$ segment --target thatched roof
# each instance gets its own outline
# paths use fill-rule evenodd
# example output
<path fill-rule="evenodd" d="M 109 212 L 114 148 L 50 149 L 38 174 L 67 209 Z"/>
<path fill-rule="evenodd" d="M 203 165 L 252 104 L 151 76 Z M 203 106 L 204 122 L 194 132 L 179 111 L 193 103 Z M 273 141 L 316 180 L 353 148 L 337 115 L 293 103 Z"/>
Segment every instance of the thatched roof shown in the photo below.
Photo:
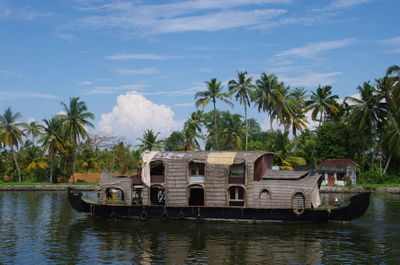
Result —
<path fill-rule="evenodd" d="M 164 161 L 178 160 L 191 162 L 189 161 L 197 162 L 219 164 L 226 164 L 228 165 L 234 163 L 241 163 L 245 161 L 252 163 L 260 157 L 264 155 L 273 155 L 273 153 L 260 151 L 193 151 L 171 152 L 163 152 L 159 151 L 150 161 L 155 161 L 159 160 Z"/>

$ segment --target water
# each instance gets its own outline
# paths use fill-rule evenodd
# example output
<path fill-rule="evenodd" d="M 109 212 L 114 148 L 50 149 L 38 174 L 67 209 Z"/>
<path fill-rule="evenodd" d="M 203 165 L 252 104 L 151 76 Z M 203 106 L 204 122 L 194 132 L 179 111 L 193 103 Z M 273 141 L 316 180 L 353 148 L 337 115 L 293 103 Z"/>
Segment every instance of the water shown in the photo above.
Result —
<path fill-rule="evenodd" d="M 0 192 L 0 264 L 7 264 L 174 264 L 368 264 L 400 264 L 400 195 L 378 194 L 371 195 L 371 205 L 365 216 L 348 224 L 331 223 L 325 224 L 291 225 L 265 224 L 252 225 L 245 224 L 205 223 L 200 224 L 186 221 L 161 221 L 145 222 L 125 220 L 113 220 L 85 217 L 76 212 L 70 207 L 65 192 Z M 337 196 L 342 201 L 346 195 L 324 195 L 324 200 L 329 200 Z"/>

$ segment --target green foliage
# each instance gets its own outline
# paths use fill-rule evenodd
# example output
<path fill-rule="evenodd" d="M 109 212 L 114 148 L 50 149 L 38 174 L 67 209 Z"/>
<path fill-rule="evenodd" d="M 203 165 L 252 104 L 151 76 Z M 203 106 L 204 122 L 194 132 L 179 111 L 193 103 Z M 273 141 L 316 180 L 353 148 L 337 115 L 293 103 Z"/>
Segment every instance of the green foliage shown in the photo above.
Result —
<path fill-rule="evenodd" d="M 182 132 L 177 131 L 173 131 L 169 137 L 164 140 L 164 150 L 167 151 L 176 151 L 180 150 L 183 145 L 185 141 L 185 138 Z"/>
<path fill-rule="evenodd" d="M 355 153 L 356 149 L 352 140 L 349 136 L 351 135 L 351 132 L 348 126 L 347 126 L 342 122 L 330 122 L 322 125 L 316 130 L 315 149 L 315 154 L 317 163 L 320 163 L 329 158 L 353 158 L 353 154 Z"/>
<path fill-rule="evenodd" d="M 400 177 L 399 175 L 385 174 L 381 175 L 381 172 L 377 171 L 368 171 L 360 173 L 357 176 L 357 184 L 363 185 L 364 184 L 389 184 L 400 183 Z"/>

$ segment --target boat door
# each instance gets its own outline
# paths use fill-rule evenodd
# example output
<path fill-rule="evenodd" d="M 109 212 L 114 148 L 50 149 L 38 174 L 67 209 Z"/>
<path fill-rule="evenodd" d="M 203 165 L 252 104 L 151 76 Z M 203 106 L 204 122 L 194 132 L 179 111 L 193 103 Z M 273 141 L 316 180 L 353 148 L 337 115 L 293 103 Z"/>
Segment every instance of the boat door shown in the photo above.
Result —
<path fill-rule="evenodd" d="M 331 186 L 335 185 L 335 180 L 334 175 L 333 173 L 329 173 L 328 176 L 328 185 Z"/>

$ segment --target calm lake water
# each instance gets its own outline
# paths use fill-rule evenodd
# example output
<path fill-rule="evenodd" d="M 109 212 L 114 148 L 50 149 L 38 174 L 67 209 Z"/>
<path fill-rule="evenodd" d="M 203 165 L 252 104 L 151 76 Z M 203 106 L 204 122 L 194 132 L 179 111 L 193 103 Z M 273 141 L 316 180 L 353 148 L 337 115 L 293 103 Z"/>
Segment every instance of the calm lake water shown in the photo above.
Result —
<path fill-rule="evenodd" d="M 301 225 L 253 224 L 195 223 L 186 221 L 148 222 L 91 218 L 80 215 L 71 208 L 67 199 L 66 192 L 0 192 L 0 264 L 138 264 L 299 264 L 400 264 L 400 195 L 386 194 L 372 194 L 370 208 L 364 217 L 347 224 L 338 224 L 334 223 Z M 338 196 L 340 200 L 344 200 L 346 195 L 334 194 L 323 194 L 325 200 Z"/>

